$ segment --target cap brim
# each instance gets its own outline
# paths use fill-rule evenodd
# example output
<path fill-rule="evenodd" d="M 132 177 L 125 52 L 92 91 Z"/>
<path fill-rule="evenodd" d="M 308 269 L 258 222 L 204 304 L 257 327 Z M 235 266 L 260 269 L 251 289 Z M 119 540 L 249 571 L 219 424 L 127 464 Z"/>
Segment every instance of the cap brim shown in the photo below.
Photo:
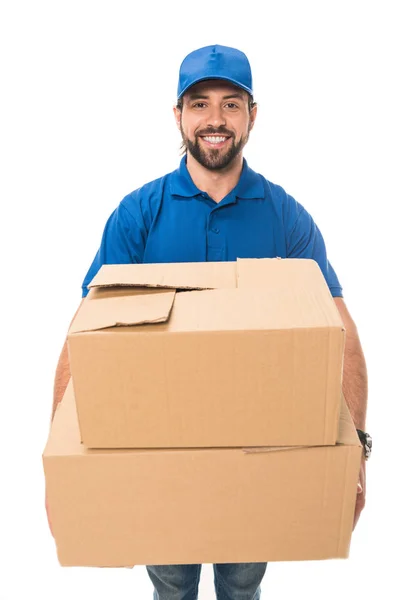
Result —
<path fill-rule="evenodd" d="M 192 87 L 198 83 L 209 80 L 218 80 L 227 81 L 231 83 L 237 87 L 246 91 L 251 96 L 253 96 L 253 92 L 251 89 L 244 85 L 231 78 L 220 76 L 204 76 L 206 77 L 199 78 L 187 85 L 181 92 L 178 97 L 178 100 L 181 99 L 184 94 Z"/>

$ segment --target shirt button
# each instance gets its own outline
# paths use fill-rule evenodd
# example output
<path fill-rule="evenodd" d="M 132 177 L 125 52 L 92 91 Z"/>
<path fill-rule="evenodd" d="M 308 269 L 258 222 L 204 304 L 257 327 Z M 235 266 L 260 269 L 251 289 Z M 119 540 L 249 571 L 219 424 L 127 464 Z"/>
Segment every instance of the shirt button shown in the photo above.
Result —
<path fill-rule="evenodd" d="M 221 231 L 220 230 L 219 228 L 213 228 L 212 231 L 217 234 Z"/>

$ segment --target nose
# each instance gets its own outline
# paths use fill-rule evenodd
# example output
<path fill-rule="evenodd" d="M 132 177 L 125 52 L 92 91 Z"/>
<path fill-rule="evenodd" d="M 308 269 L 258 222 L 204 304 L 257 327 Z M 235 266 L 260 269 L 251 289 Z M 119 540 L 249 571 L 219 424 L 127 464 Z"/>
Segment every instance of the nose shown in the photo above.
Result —
<path fill-rule="evenodd" d="M 223 109 L 220 105 L 215 105 L 210 107 L 209 113 L 207 116 L 207 121 L 208 125 L 217 128 L 223 125 L 226 125 L 226 121 Z"/>

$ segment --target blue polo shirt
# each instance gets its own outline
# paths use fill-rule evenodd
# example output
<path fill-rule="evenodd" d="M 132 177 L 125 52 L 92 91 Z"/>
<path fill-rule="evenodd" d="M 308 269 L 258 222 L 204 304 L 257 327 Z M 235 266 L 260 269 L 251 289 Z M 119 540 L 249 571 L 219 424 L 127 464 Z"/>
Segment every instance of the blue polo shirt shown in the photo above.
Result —
<path fill-rule="evenodd" d="M 196 187 L 187 169 L 185 156 L 181 161 L 178 169 L 137 189 L 125 197 L 111 215 L 106 224 L 99 249 L 81 287 L 83 298 L 88 292 L 87 286 L 103 264 L 226 261 L 234 261 L 238 258 L 308 258 L 317 261 L 333 296 L 342 296 L 342 289 L 335 272 L 327 258 L 326 247 L 321 233 L 309 213 L 281 187 L 270 182 L 249 168 L 245 159 L 239 181 L 235 188 L 218 203 Z"/>

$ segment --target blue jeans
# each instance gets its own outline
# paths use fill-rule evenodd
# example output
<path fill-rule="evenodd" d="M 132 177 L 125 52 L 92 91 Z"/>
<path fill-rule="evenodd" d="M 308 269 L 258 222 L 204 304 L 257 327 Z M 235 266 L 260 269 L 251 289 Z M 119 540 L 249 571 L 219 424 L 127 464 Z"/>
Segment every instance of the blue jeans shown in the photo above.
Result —
<path fill-rule="evenodd" d="M 217 600 L 259 600 L 261 596 L 260 584 L 266 570 L 267 563 L 227 563 L 225 564 L 214 564 L 214 583 Z M 146 565 L 147 571 L 154 586 L 153 600 L 198 600 L 198 590 L 201 568 L 201 563 L 191 565 Z"/>

